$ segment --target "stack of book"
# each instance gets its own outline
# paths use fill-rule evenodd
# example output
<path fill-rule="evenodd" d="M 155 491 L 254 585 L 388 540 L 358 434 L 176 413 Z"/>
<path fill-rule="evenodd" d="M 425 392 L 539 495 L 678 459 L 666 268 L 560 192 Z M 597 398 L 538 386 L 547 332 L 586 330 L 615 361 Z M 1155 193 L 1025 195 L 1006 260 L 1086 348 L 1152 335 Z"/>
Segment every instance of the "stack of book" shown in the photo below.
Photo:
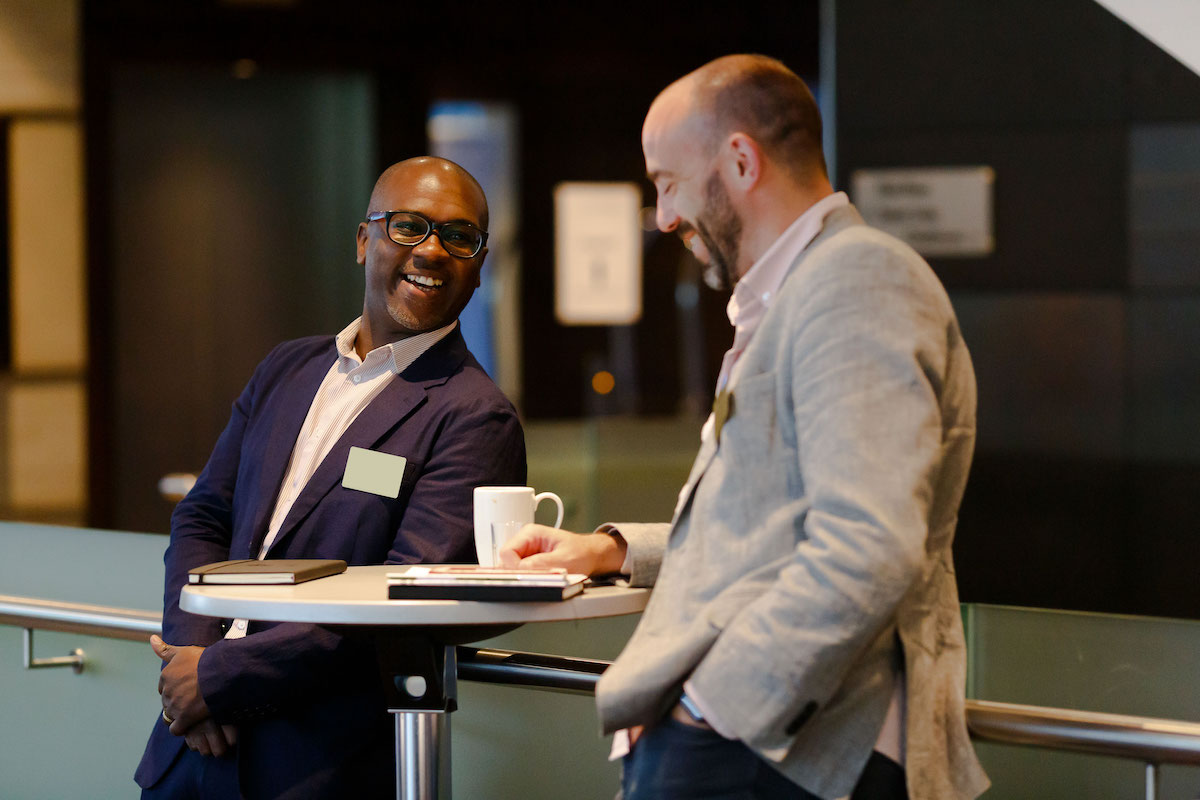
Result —
<path fill-rule="evenodd" d="M 564 569 L 537 569 L 515 570 L 467 565 L 436 565 L 432 566 L 408 566 L 387 573 L 389 599 L 406 600 L 459 600 L 512 602 L 517 601 L 556 601 L 568 599 L 582 591 L 587 575 L 569 573 Z"/>

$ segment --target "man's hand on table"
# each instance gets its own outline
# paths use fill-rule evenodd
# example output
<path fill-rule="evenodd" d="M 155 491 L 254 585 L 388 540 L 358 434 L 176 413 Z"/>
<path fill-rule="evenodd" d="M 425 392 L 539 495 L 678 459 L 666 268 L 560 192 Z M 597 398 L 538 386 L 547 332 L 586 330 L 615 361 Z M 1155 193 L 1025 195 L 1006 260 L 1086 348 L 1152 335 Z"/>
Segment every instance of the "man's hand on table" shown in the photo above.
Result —
<path fill-rule="evenodd" d="M 626 545 L 621 537 L 605 534 L 580 534 L 537 524 L 528 524 L 498 550 L 499 565 L 506 568 L 565 568 L 568 572 L 589 575 L 613 574 L 619 572 L 625 557 Z"/>

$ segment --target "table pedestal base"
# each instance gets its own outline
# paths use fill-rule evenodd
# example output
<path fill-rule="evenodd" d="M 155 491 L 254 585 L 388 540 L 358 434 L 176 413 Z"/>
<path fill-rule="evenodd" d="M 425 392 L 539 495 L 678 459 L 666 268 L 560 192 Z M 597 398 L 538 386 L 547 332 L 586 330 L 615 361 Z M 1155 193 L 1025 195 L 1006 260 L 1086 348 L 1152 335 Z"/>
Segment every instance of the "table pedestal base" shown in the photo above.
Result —
<path fill-rule="evenodd" d="M 451 799 L 450 713 L 446 711 L 414 711 L 390 709 L 395 721 L 396 771 L 396 795 L 399 800 L 447 800 Z"/>
<path fill-rule="evenodd" d="M 456 647 L 443 641 L 448 631 L 408 630 L 379 632 L 376 642 L 388 711 L 393 715 L 395 728 L 396 796 L 399 800 L 449 800 L 450 796 L 450 713 L 456 709 Z"/>

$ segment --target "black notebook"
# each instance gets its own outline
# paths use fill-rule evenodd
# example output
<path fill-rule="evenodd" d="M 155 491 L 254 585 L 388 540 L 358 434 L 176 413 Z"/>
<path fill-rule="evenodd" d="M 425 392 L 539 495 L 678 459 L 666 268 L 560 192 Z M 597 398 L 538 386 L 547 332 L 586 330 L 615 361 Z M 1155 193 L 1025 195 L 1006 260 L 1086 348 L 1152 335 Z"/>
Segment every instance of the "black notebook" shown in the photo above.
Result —
<path fill-rule="evenodd" d="M 344 572 L 347 567 L 346 561 L 323 559 L 270 559 L 266 560 L 246 559 L 212 563 L 189 570 L 189 583 L 198 584 L 296 584 Z"/>

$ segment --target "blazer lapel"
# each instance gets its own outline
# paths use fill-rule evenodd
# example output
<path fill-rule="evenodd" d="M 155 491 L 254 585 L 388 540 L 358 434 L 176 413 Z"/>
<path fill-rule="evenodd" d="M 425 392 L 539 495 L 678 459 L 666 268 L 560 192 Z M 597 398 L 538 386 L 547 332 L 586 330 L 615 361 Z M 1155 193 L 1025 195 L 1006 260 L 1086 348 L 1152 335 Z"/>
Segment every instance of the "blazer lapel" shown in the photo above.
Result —
<path fill-rule="evenodd" d="M 715 435 L 711 435 L 708 439 L 702 441 L 701 446 L 694 461 L 688 478 L 679 494 L 671 523 L 671 535 L 673 535 L 683 514 L 691 500 L 701 478 L 715 457 L 717 450 L 717 444 Z"/>
<path fill-rule="evenodd" d="M 351 446 L 372 449 L 382 441 L 423 403 L 430 388 L 444 384 L 465 359 L 467 350 L 460 332 L 457 328 L 422 355 L 402 373 L 396 377 L 368 404 L 326 455 L 291 507 L 268 553 L 278 549 L 316 506 L 342 479 Z"/>
<path fill-rule="evenodd" d="M 262 451 L 257 496 L 259 500 L 254 518 L 249 552 L 245 554 L 231 554 L 231 557 L 255 558 L 265 537 L 285 473 L 301 428 L 319 388 L 336 357 L 336 345 L 331 337 L 329 349 L 300 367 L 294 379 L 287 381 L 288 385 L 279 389 L 282 402 Z"/>

